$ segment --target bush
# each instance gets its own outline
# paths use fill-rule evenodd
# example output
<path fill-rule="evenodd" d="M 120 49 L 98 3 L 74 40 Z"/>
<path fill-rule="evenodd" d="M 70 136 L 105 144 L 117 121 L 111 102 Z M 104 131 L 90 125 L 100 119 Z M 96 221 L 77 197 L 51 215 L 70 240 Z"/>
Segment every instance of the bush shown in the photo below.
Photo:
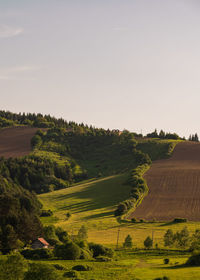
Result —
<path fill-rule="evenodd" d="M 42 142 L 42 138 L 38 135 L 37 134 L 34 136 L 33 137 L 31 140 L 31 144 L 32 148 L 39 148 L 41 146 Z"/>
<path fill-rule="evenodd" d="M 50 210 L 42 210 L 41 215 L 40 213 L 40 217 L 46 217 L 54 215 L 52 214 L 54 213 Z"/>
<path fill-rule="evenodd" d="M 117 207 L 117 208 L 114 213 L 115 216 L 119 216 L 124 214 L 130 209 L 134 206 L 134 201 L 136 201 L 132 198 L 130 199 L 128 199 L 120 203 L 119 204 Z"/>
<path fill-rule="evenodd" d="M 132 218 L 131 221 L 133 223 L 137 223 L 137 219 L 136 218 Z"/>
<path fill-rule="evenodd" d="M 104 256 L 98 256 L 97 258 L 96 256 L 96 261 L 101 262 L 108 262 L 112 261 L 112 259 L 108 257 Z"/>
<path fill-rule="evenodd" d="M 13 253 L 15 254 L 8 255 L 6 259 L 7 260 L 2 260 L 0 264 L 0 279 L 3 280 L 5 279 L 10 280 L 22 280 L 24 277 L 24 273 L 27 269 L 27 262 L 28 261 L 24 260 L 23 256 L 18 253 Z"/>
<path fill-rule="evenodd" d="M 185 218 L 175 218 L 173 221 L 173 223 L 182 223 L 187 222 L 187 219 Z"/>
<path fill-rule="evenodd" d="M 54 255 L 59 258 L 61 259 L 68 260 L 74 260 L 79 259 L 81 255 L 81 251 L 80 247 L 73 242 L 68 242 L 63 245 L 59 245 L 55 247 L 54 251 Z"/>
<path fill-rule="evenodd" d="M 82 249 L 81 248 L 81 252 L 80 259 L 91 260 L 92 258 L 92 252 L 88 250 Z"/>
<path fill-rule="evenodd" d="M 32 263 L 29 265 L 29 269 L 25 274 L 24 280 L 56 280 L 54 279 L 58 280 L 60 279 L 59 275 L 53 266 L 45 264 L 37 263 Z"/>
<path fill-rule="evenodd" d="M 24 258 L 29 259 L 38 259 L 36 260 L 43 259 L 49 259 L 53 257 L 53 254 L 51 250 L 47 249 L 33 249 L 35 250 L 29 249 L 24 249 L 26 250 L 22 250 L 21 253 L 24 257 Z"/>
<path fill-rule="evenodd" d="M 137 162 L 137 156 L 139 156 L 140 160 L 139 160 L 140 164 L 137 168 L 133 169 L 127 182 L 131 187 L 130 198 L 118 204 L 117 208 L 114 213 L 115 216 L 120 216 L 128 212 L 130 210 L 129 209 L 133 208 L 135 204 L 144 194 L 148 192 L 148 188 L 145 179 L 142 177 L 145 172 L 149 167 L 149 163 L 150 165 L 151 161 L 148 155 L 144 154 L 139 151 L 135 151 L 136 159 Z M 140 162 L 141 159 L 142 162 Z"/>
<path fill-rule="evenodd" d="M 200 253 L 196 253 L 198 254 L 195 254 L 190 257 L 189 258 L 186 263 L 186 265 L 191 266 L 200 266 Z"/>
<path fill-rule="evenodd" d="M 112 258 L 114 254 L 113 250 L 109 248 L 102 245 L 93 243 L 89 243 L 89 248 L 93 253 L 93 257 L 95 257 L 95 258 L 99 256 L 106 256 L 110 258 Z"/>
<path fill-rule="evenodd" d="M 166 258 L 163 260 L 164 264 L 169 264 L 169 260 L 170 259 Z"/>
<path fill-rule="evenodd" d="M 63 277 L 70 278 L 78 278 L 80 275 L 77 271 L 71 270 L 66 272 L 63 274 Z"/>
<path fill-rule="evenodd" d="M 162 277 L 156 278 L 153 280 L 170 280 L 170 278 L 166 276 Z"/>
<path fill-rule="evenodd" d="M 60 241 L 64 243 L 69 242 L 69 237 L 67 232 L 60 227 L 58 227 L 55 229 L 55 233 L 57 237 L 58 237 Z"/>
<path fill-rule="evenodd" d="M 89 271 L 93 269 L 89 266 L 87 265 L 86 265 L 77 265 L 73 267 L 72 270 L 81 271 Z"/>
<path fill-rule="evenodd" d="M 65 268 L 65 267 L 59 264 L 55 264 L 53 265 L 55 269 L 60 270 L 64 270 Z"/>
<path fill-rule="evenodd" d="M 68 212 L 64 215 L 66 216 L 66 220 L 67 220 L 71 217 L 71 213 L 69 212 Z"/>

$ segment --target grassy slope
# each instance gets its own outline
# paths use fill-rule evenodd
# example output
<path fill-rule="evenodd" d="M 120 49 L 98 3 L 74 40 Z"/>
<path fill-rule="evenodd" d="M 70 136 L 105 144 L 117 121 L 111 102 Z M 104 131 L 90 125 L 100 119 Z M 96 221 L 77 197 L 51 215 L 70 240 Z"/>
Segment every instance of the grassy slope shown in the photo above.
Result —
<path fill-rule="evenodd" d="M 188 254 L 178 255 L 172 254 L 165 252 L 165 255 L 160 256 L 155 254 L 150 251 L 147 257 L 146 252 L 135 253 L 132 251 L 127 250 L 126 252 L 118 252 L 113 262 L 102 263 L 91 261 L 82 260 L 72 261 L 61 261 L 57 260 L 47 261 L 42 261 L 42 263 L 55 264 L 59 264 L 63 266 L 68 270 L 71 269 L 75 265 L 81 264 L 88 265 L 93 269 L 89 271 L 81 272 L 80 271 L 81 279 L 89 280 L 93 279 L 98 280 L 106 279 L 107 280 L 125 280 L 123 279 L 132 280 L 136 279 L 141 280 L 152 280 L 159 277 L 168 276 L 172 280 L 178 280 L 182 279 L 189 280 L 196 280 L 200 279 L 200 267 L 177 267 L 180 265 L 184 264 L 189 256 Z M 171 262 L 167 265 L 163 264 L 163 258 L 169 258 Z M 60 272 L 61 276 L 66 270 Z M 4 258 L 4 256 L 0 256 L 0 260 Z M 33 261 L 38 263 L 41 261 Z"/>
<path fill-rule="evenodd" d="M 154 244 L 158 243 L 159 248 L 164 248 L 163 243 L 163 236 L 167 229 L 171 228 L 174 231 L 180 230 L 186 225 L 192 235 L 196 228 L 200 228 L 200 223 L 190 222 L 182 224 L 144 223 L 130 224 L 132 223 L 126 223 L 119 225 L 112 213 L 116 204 L 126 198 L 129 193 L 129 187 L 124 184 L 127 178 L 127 174 L 123 174 L 87 182 L 77 185 L 71 188 L 45 194 L 39 196 L 46 209 L 53 209 L 56 218 L 44 218 L 43 222 L 47 224 L 52 222 L 56 225 L 61 225 L 71 233 L 75 233 L 83 223 L 87 226 L 89 233 L 89 241 L 107 244 L 115 248 L 119 226 L 120 226 L 119 243 L 120 248 L 127 234 L 131 235 L 133 239 L 134 247 L 142 248 L 144 239 L 154 231 Z M 92 279 L 95 275 L 95 279 L 125 279 L 130 280 L 136 277 L 141 280 L 154 279 L 157 277 L 169 276 L 171 280 L 180 279 L 200 279 L 200 268 L 176 267 L 175 264 L 183 265 L 189 256 L 187 253 L 180 256 L 178 252 L 169 251 L 160 256 L 146 251 L 144 253 L 129 251 L 119 251 L 118 255 L 112 263 L 99 263 L 84 261 L 76 261 L 76 263 L 87 264 L 93 267 L 92 271 L 80 273 L 83 279 Z M 52 262 L 61 263 L 70 269 L 74 264 L 74 261 L 52 261 Z M 65 221 L 65 214 L 69 208 L 72 213 L 72 216 L 69 221 Z M 170 258 L 170 265 L 164 265 L 163 263 L 164 258 Z"/>
<path fill-rule="evenodd" d="M 113 214 L 115 208 L 118 203 L 128 197 L 130 192 L 130 186 L 125 184 L 128 174 L 121 174 L 95 180 L 91 180 L 73 187 L 40 195 L 39 197 L 44 206 L 45 209 L 51 209 L 54 213 L 54 217 L 47 218 L 43 218 L 43 223 L 53 223 L 69 230 L 77 230 L 81 225 L 86 223 L 88 228 L 97 230 L 107 228 L 111 226 L 117 226 L 117 222 Z M 72 217 L 66 222 L 65 214 L 70 210 Z"/>
<path fill-rule="evenodd" d="M 82 224 L 85 224 L 89 230 L 89 239 L 92 241 L 107 244 L 114 244 L 115 242 L 119 224 L 113 214 L 115 208 L 118 203 L 128 198 L 129 196 L 131 187 L 125 184 L 129 174 L 121 174 L 90 181 L 75 185 L 74 187 L 40 195 L 39 197 L 44 206 L 45 209 L 51 209 L 54 213 L 53 217 L 42 218 L 43 224 L 54 224 L 58 226 L 61 226 L 70 232 L 74 231 L 75 232 L 79 229 Z M 156 231 L 155 236 L 157 240 L 156 242 L 161 243 L 164 233 L 168 227 L 163 226 L 159 223 L 146 223 L 142 224 L 121 224 L 120 242 L 122 243 L 127 234 L 131 234 L 134 238 L 135 242 L 134 243 L 138 246 L 142 246 L 143 242 L 147 235 L 151 235 L 152 229 Z M 152 154 L 157 153 L 157 147 L 163 145 L 157 144 L 153 141 L 151 148 Z M 72 216 L 67 222 L 65 215 L 69 210 L 72 214 Z M 193 224 L 189 224 L 189 228 L 194 229 Z M 180 227 L 178 225 L 173 225 L 172 228 Z M 172 141 L 164 141 L 166 144 Z M 143 147 L 147 147 L 146 142 Z M 159 151 L 163 153 L 163 148 Z"/>
<path fill-rule="evenodd" d="M 130 187 L 124 184 L 127 178 L 127 174 L 123 174 L 121 175 L 117 175 L 86 182 L 73 187 L 45 194 L 39 195 L 40 200 L 44 204 L 44 208 L 53 210 L 54 216 L 52 217 L 42 218 L 43 224 L 54 224 L 57 226 L 61 226 L 67 230 L 70 234 L 75 233 L 79 229 L 81 225 L 85 224 L 89 232 L 89 241 L 91 241 L 115 246 L 119 225 L 120 227 L 120 232 L 119 243 L 122 244 L 128 233 L 133 237 L 134 246 L 142 248 L 144 239 L 154 231 L 154 239 L 155 243 L 158 243 L 159 247 L 163 247 L 163 236 L 167 229 L 170 228 L 175 231 L 180 230 L 186 225 L 191 233 L 197 228 L 200 228 L 200 223 L 189 222 L 182 224 L 145 223 L 139 223 L 135 224 L 129 223 L 119 224 L 113 215 L 113 211 L 117 203 L 127 198 L 129 194 Z M 64 214 L 71 210 L 72 216 L 67 222 Z"/>

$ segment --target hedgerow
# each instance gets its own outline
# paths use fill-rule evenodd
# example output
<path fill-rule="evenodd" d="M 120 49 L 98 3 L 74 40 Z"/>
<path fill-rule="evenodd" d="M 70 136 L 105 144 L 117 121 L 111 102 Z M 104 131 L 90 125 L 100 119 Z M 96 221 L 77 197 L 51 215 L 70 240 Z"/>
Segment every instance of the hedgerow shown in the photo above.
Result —
<path fill-rule="evenodd" d="M 140 165 L 136 168 L 132 170 L 128 180 L 128 184 L 131 186 L 130 197 L 130 198 L 122 202 L 120 202 L 115 211 L 115 216 L 120 216 L 126 213 L 132 208 L 137 206 L 139 202 L 148 192 L 148 187 L 146 182 L 144 178 L 143 179 L 143 174 L 147 171 L 150 165 L 147 162 L 146 164 Z"/>

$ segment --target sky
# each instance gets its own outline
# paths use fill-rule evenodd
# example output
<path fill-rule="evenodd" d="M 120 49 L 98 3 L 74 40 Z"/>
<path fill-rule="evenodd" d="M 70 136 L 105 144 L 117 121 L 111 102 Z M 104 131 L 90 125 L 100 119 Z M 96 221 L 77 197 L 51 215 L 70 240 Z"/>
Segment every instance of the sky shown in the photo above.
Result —
<path fill-rule="evenodd" d="M 175 132 L 182 136 L 197 132 L 200 136 L 200 0 L 17 0 L 0 0 L 0 109 L 15 112 L 31 112 L 47 114 L 100 127 L 114 129 L 127 129 L 131 131 L 145 134 L 155 129 Z"/>

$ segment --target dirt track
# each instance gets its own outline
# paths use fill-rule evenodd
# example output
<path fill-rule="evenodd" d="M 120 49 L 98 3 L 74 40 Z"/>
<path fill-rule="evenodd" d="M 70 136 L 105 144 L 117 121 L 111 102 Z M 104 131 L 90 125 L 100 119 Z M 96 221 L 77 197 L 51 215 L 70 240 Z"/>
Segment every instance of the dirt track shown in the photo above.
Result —
<path fill-rule="evenodd" d="M 168 221 L 178 217 L 185 218 L 191 221 L 200 221 L 200 144 L 196 143 L 186 142 L 177 145 L 172 157 L 166 160 L 162 160 L 154 162 L 149 170 L 145 175 L 149 189 L 149 194 L 144 199 L 142 203 L 130 217 L 142 218 L 149 221 L 155 219 L 158 221 Z"/>
<path fill-rule="evenodd" d="M 6 158 L 13 157 L 17 157 L 24 156 L 30 153 L 31 149 L 31 145 L 30 143 L 31 139 L 34 135 L 38 129 L 39 128 L 23 127 L 16 127 L 12 128 L 8 128 L 0 130 L 0 156 L 2 156 Z"/>

